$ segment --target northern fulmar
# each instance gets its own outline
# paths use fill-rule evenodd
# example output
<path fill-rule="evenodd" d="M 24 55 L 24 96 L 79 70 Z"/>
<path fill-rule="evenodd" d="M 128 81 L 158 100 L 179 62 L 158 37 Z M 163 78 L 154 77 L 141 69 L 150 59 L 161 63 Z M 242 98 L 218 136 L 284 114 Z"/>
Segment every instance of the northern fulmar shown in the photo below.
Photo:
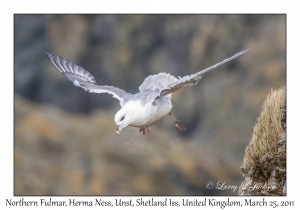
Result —
<path fill-rule="evenodd" d="M 183 124 L 174 117 L 171 112 L 172 108 L 172 104 L 171 100 L 172 94 L 184 86 L 189 86 L 196 85 L 204 75 L 207 72 L 240 56 L 251 49 L 247 49 L 236 54 L 214 65 L 196 73 L 182 77 L 177 78 L 167 73 L 161 73 L 148 76 L 139 87 L 139 92 L 135 94 L 128 93 L 121 89 L 111 86 L 102 86 L 96 85 L 95 79 L 87 70 L 68 60 L 59 56 L 53 54 L 47 53 L 49 59 L 55 68 L 76 86 L 80 87 L 87 91 L 95 93 L 106 93 L 110 94 L 115 98 L 119 100 L 121 108 L 116 114 L 114 119 L 116 124 L 116 133 L 119 135 L 124 128 L 128 126 L 136 127 L 144 134 L 149 131 L 148 127 L 152 126 L 162 120 L 166 116 L 170 115 L 174 121 L 176 127 L 177 127 L 181 130 L 185 130 L 186 128 Z"/>

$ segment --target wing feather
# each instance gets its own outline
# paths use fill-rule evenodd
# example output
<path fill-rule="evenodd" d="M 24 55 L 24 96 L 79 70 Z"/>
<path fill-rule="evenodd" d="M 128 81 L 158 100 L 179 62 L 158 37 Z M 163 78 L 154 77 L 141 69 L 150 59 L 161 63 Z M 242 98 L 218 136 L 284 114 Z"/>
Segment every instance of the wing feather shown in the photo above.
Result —
<path fill-rule="evenodd" d="M 110 86 L 100 86 L 96 85 L 96 82 L 94 77 L 88 71 L 74 63 L 70 61 L 59 56 L 57 56 L 53 54 L 47 53 L 48 57 L 50 61 L 57 70 L 61 73 L 76 86 L 80 87 L 87 91 L 95 93 L 106 93 L 110 94 L 115 98 L 119 100 L 122 107 L 122 105 L 125 97 L 131 94 L 129 93 L 128 93 L 123 90 L 116 87 Z"/>
<path fill-rule="evenodd" d="M 196 85 L 204 75 L 207 72 L 236 58 L 242 55 L 251 49 L 247 49 L 240 52 L 218 63 L 201 71 L 194 74 L 185 76 L 181 78 L 179 76 L 179 79 L 166 87 L 165 89 L 161 90 L 161 91 L 158 97 L 161 97 L 169 94 L 174 92 L 178 90 L 182 87 L 185 86 L 189 86 Z"/>

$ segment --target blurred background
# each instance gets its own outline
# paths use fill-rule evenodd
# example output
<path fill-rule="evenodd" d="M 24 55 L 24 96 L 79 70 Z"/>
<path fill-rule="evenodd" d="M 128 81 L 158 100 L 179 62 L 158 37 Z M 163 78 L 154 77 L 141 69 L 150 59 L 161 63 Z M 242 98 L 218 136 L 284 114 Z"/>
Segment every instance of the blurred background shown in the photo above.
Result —
<path fill-rule="evenodd" d="M 255 122 L 267 93 L 273 88 L 278 88 L 286 84 L 286 15 L 14 15 L 14 22 L 14 195 L 237 195 L 238 191 L 211 189 L 206 189 L 205 184 L 209 181 L 217 182 L 222 181 L 229 185 L 239 186 L 243 180 L 240 168 L 246 146 L 249 142 Z M 172 96 L 174 116 L 189 129 L 184 132 L 175 127 L 171 118 L 167 117 L 161 122 L 149 128 L 150 133 L 145 136 L 138 132 L 138 128 L 125 128 L 120 137 L 115 134 L 114 114 L 120 109 L 118 101 L 107 94 L 88 93 L 72 84 L 52 66 L 47 57 L 46 51 L 68 59 L 83 67 L 93 75 L 99 85 L 113 85 L 132 93 L 137 93 L 139 86 L 148 75 L 164 72 L 177 76 L 183 76 L 197 72 L 241 51 L 248 48 L 252 50 L 240 57 L 206 74 L 197 86 L 182 88 Z"/>

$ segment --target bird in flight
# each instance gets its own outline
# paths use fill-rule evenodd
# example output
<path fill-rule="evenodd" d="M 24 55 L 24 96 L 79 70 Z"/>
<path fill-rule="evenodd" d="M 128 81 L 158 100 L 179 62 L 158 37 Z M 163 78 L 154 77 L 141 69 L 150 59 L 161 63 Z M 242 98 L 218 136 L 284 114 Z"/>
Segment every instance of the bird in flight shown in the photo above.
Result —
<path fill-rule="evenodd" d="M 173 93 L 185 86 L 189 86 L 196 85 L 204 75 L 207 72 L 240 56 L 251 49 L 247 49 L 236 54 L 214 65 L 196 73 L 182 77 L 177 78 L 167 73 L 161 73 L 148 76 L 139 87 L 139 92 L 135 94 L 128 93 L 121 89 L 111 86 L 101 86 L 97 85 L 95 79 L 87 70 L 68 60 L 59 56 L 53 54 L 47 53 L 49 59 L 55 68 L 76 86 L 80 87 L 87 91 L 95 93 L 106 93 L 110 94 L 115 98 L 119 100 L 121 108 L 116 114 L 114 119 L 116 124 L 116 133 L 119 135 L 124 128 L 128 126 L 137 127 L 144 135 L 149 131 L 149 127 L 157 123 L 170 114 L 174 122 L 175 126 L 182 130 L 186 130 L 185 126 L 173 116 L 171 112 L 172 108 L 171 98 Z"/>

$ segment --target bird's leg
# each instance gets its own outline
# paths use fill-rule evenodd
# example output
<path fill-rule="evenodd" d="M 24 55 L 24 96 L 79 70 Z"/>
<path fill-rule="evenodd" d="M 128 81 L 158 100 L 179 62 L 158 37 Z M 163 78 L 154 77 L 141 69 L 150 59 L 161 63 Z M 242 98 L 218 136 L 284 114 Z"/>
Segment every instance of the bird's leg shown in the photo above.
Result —
<path fill-rule="evenodd" d="M 150 132 L 148 128 L 149 127 L 143 127 L 145 128 L 140 128 L 139 132 L 143 131 L 143 135 L 145 135 L 147 131 L 149 134 Z"/>
<path fill-rule="evenodd" d="M 176 127 L 178 127 L 182 132 L 182 130 L 186 130 L 187 128 L 179 121 L 173 116 L 171 112 L 168 114 L 171 115 L 171 116 L 174 121 Z"/>
<path fill-rule="evenodd" d="M 145 128 L 148 133 L 150 133 L 149 128 L 147 127 Z"/>

